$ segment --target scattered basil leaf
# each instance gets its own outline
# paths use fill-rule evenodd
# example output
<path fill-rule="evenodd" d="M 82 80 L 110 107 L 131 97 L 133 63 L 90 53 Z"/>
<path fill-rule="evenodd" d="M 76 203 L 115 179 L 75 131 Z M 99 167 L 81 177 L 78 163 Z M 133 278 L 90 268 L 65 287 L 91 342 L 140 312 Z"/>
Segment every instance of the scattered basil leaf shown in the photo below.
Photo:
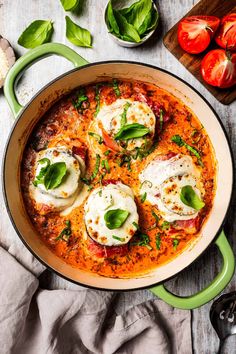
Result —
<path fill-rule="evenodd" d="M 33 180 L 33 184 L 36 188 L 38 185 L 39 184 L 43 184 L 44 180 L 44 177 L 47 171 L 49 166 L 50 166 L 50 160 L 48 158 L 45 158 L 38 160 L 38 163 L 41 164 L 46 164 L 46 166 L 42 167 L 40 170 L 39 174 L 36 176 L 34 182 Z"/>
<path fill-rule="evenodd" d="M 156 238 L 156 246 L 159 251 L 161 247 L 161 233 L 157 233 Z"/>
<path fill-rule="evenodd" d="M 44 185 L 47 190 L 52 189 L 54 189 L 60 186 L 62 182 L 63 178 L 66 174 L 67 170 L 65 162 L 57 162 L 55 163 L 50 165 L 48 168 L 44 178 Z"/>
<path fill-rule="evenodd" d="M 121 115 L 121 127 L 124 127 L 127 122 L 127 112 L 128 110 L 131 105 L 131 103 L 130 102 L 126 102 L 124 106 L 124 109 Z"/>
<path fill-rule="evenodd" d="M 128 124 L 123 126 L 115 136 L 115 140 L 128 140 L 142 137 L 148 134 L 149 133 L 149 129 L 143 125 L 138 123 L 131 123 L 133 124 Z"/>
<path fill-rule="evenodd" d="M 77 9 L 79 5 L 80 0 L 60 0 L 61 3 L 65 11 L 73 11 Z"/>
<path fill-rule="evenodd" d="M 69 239 L 72 233 L 71 227 L 71 223 L 70 220 L 66 220 L 65 223 L 66 226 L 61 232 L 56 239 L 57 240 L 61 240 L 61 239 L 67 242 L 68 242 Z"/>
<path fill-rule="evenodd" d="M 130 214 L 129 211 L 120 209 L 114 209 L 108 211 L 104 214 L 104 218 L 106 226 L 110 229 L 116 229 L 121 227 L 127 219 Z"/>
<path fill-rule="evenodd" d="M 139 230 L 139 225 L 135 222 L 131 223 L 134 225 L 137 230 Z"/>
<path fill-rule="evenodd" d="M 102 144 L 103 143 L 103 139 L 100 135 L 93 132 L 88 132 L 89 135 L 93 137 L 97 140 L 99 144 Z"/>
<path fill-rule="evenodd" d="M 103 160 L 104 162 L 104 166 L 107 172 L 110 173 L 110 167 L 108 161 L 109 160 Z"/>
<path fill-rule="evenodd" d="M 96 179 L 95 178 L 97 175 L 99 171 L 100 161 L 100 155 L 97 154 L 96 157 L 95 167 L 93 172 L 90 178 L 90 180 Z"/>
<path fill-rule="evenodd" d="M 66 36 L 68 40 L 72 43 L 77 46 L 84 47 L 92 48 L 91 44 L 92 40 L 92 38 L 90 32 L 86 29 L 83 28 L 76 24 L 67 16 L 66 17 Z"/>
<path fill-rule="evenodd" d="M 159 221 L 159 218 L 157 214 L 152 210 L 152 212 L 151 212 L 153 217 L 155 218 L 157 225 Z"/>
<path fill-rule="evenodd" d="M 184 141 L 180 135 L 174 135 L 173 137 L 172 135 L 171 141 L 175 143 L 180 147 L 184 146 L 193 154 L 197 157 L 198 161 L 198 162 L 202 167 L 204 166 L 202 162 L 200 153 L 199 152 L 196 148 L 191 146 Z"/>
<path fill-rule="evenodd" d="M 115 18 L 119 28 L 119 31 L 121 38 L 127 41 L 136 42 L 137 44 L 141 40 L 139 35 L 137 31 L 133 25 L 129 23 L 128 22 L 124 16 L 118 11 L 114 9 L 113 8 L 113 13 L 115 16 Z"/>
<path fill-rule="evenodd" d="M 119 97 L 121 94 L 119 87 L 118 82 L 115 78 L 112 82 L 113 84 L 113 89 L 117 97 Z"/>
<path fill-rule="evenodd" d="M 150 240 L 148 235 L 147 234 L 139 233 L 138 236 L 138 240 L 137 242 L 133 242 L 130 244 L 140 246 L 145 246 L 148 250 L 152 250 L 152 248 L 149 243 L 150 243 Z"/>
<path fill-rule="evenodd" d="M 162 230 L 169 230 L 170 226 L 170 222 L 166 221 L 164 221 L 161 226 L 160 226 Z"/>
<path fill-rule="evenodd" d="M 141 203 L 144 203 L 146 199 L 147 195 L 147 194 L 145 191 L 141 196 Z"/>
<path fill-rule="evenodd" d="M 106 150 L 104 153 L 105 156 L 108 156 L 109 155 L 111 151 L 110 150 Z"/>
<path fill-rule="evenodd" d="M 176 252 L 177 247 L 179 243 L 179 240 L 177 239 L 173 239 L 173 247 Z"/>
<path fill-rule="evenodd" d="M 117 240 L 121 242 L 125 242 L 125 238 L 117 237 L 119 236 L 112 235 L 112 238 Z"/>
<path fill-rule="evenodd" d="M 82 106 L 84 102 L 90 103 L 88 101 L 88 96 L 87 98 L 86 92 L 84 88 L 82 88 L 78 91 L 77 98 L 77 99 L 73 101 L 73 104 L 75 108 L 79 111 L 83 111 Z"/>
<path fill-rule="evenodd" d="M 50 41 L 53 31 L 53 25 L 52 21 L 41 20 L 37 20 L 35 21 L 34 21 L 25 29 L 21 35 L 18 40 L 18 44 L 28 49 L 30 48 L 34 48 L 42 44 Z"/>
<path fill-rule="evenodd" d="M 183 187 L 182 187 L 181 191 L 180 196 L 181 201 L 186 205 L 191 207 L 196 210 L 198 210 L 202 209 L 205 205 L 205 203 L 201 200 L 192 187 L 193 186 L 187 185 Z"/>
<path fill-rule="evenodd" d="M 114 32 L 117 36 L 118 35 L 120 34 L 120 30 L 115 17 L 113 11 L 112 3 L 111 0 L 110 0 L 108 4 L 108 5 L 106 13 L 106 22 L 110 31 L 110 32 Z"/>

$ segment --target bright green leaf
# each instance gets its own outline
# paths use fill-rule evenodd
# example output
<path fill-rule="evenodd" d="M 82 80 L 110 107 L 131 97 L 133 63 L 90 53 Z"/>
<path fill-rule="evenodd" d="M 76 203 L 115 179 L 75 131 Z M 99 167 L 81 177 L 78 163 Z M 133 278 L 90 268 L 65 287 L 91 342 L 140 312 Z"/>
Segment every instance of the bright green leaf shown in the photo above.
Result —
<path fill-rule="evenodd" d="M 65 162 L 56 162 L 48 167 L 47 171 L 44 178 L 44 185 L 47 190 L 50 189 L 54 189 L 60 186 L 62 182 L 63 178 L 66 174 L 67 170 Z"/>
<path fill-rule="evenodd" d="M 114 209 L 106 212 L 104 216 L 104 219 L 107 227 L 112 230 L 112 229 L 116 229 L 121 227 L 124 223 L 130 214 L 129 211 L 120 209 Z"/>
<path fill-rule="evenodd" d="M 115 10 L 113 10 L 116 20 L 120 30 L 120 35 L 122 36 L 120 37 L 125 36 L 126 39 L 133 42 L 140 42 L 140 37 L 137 31 L 133 25 L 128 23 L 126 19 L 119 11 Z"/>
<path fill-rule="evenodd" d="M 131 123 L 133 124 L 128 124 L 123 126 L 115 136 L 115 140 L 129 140 L 135 138 L 139 138 L 144 136 L 148 134 L 149 133 L 149 129 L 143 125 L 138 123 Z"/>
<path fill-rule="evenodd" d="M 192 187 L 193 186 L 187 185 L 183 187 L 182 187 L 181 191 L 180 196 L 181 201 L 186 205 L 191 207 L 195 209 L 195 210 L 199 210 L 203 208 L 205 205 L 205 203 L 201 200 Z"/>
<path fill-rule="evenodd" d="M 17 43 L 26 48 L 34 48 L 42 44 L 50 41 L 52 33 L 53 33 L 53 23 L 50 21 L 41 20 L 37 20 L 33 22 L 23 31 L 23 32 L 19 38 Z"/>
<path fill-rule="evenodd" d="M 79 5 L 80 0 L 60 0 L 61 3 L 65 11 L 72 11 L 77 9 Z"/>
<path fill-rule="evenodd" d="M 113 12 L 112 4 L 111 0 L 110 0 L 107 7 L 106 16 L 106 22 L 110 31 L 116 33 L 114 34 L 118 35 L 120 34 L 120 30 Z"/>
<path fill-rule="evenodd" d="M 66 17 L 66 36 L 69 41 L 77 46 L 91 48 L 92 46 L 91 47 L 92 38 L 90 32 L 86 29 L 83 28 L 76 24 L 67 16 Z"/>

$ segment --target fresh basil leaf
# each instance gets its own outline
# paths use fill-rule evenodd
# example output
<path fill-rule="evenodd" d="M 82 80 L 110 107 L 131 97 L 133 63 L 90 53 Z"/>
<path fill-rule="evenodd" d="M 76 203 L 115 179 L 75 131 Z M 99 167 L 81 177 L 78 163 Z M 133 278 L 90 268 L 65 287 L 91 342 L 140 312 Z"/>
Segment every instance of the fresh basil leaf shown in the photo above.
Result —
<path fill-rule="evenodd" d="M 141 196 L 141 203 L 144 203 L 146 199 L 147 195 L 147 194 L 145 191 Z"/>
<path fill-rule="evenodd" d="M 174 239 L 173 242 L 173 247 L 176 252 L 177 247 L 179 243 L 179 240 L 178 239 Z"/>
<path fill-rule="evenodd" d="M 140 33 L 139 30 L 145 20 L 146 16 L 151 12 L 152 8 L 152 0 L 141 0 L 131 5 L 130 9 L 131 10 L 126 12 L 125 18 L 127 19 L 128 23 L 133 25 L 136 30 Z"/>
<path fill-rule="evenodd" d="M 97 154 L 96 157 L 95 167 L 93 172 L 90 178 L 90 180 L 96 179 L 95 178 L 97 175 L 99 171 L 100 162 L 100 158 L 101 159 L 99 154 Z"/>
<path fill-rule="evenodd" d="M 115 17 L 113 12 L 112 1 L 110 0 L 108 4 L 106 14 L 105 16 L 106 22 L 110 31 L 110 32 L 114 32 L 117 36 L 118 35 L 120 34 L 120 30 Z"/>
<path fill-rule="evenodd" d="M 92 132 L 88 132 L 89 135 L 92 136 L 96 139 L 99 144 L 102 144 L 103 143 L 103 139 L 99 134 Z"/>
<path fill-rule="evenodd" d="M 112 235 L 112 238 L 117 240 L 121 242 L 125 242 L 125 238 L 117 237 L 119 236 Z"/>
<path fill-rule="evenodd" d="M 186 205 L 191 207 L 196 210 L 198 210 L 202 209 L 205 205 L 205 204 L 198 196 L 192 187 L 193 186 L 187 185 L 183 187 L 182 187 L 181 191 L 180 196 L 181 201 Z"/>
<path fill-rule="evenodd" d="M 33 22 L 23 31 L 23 32 L 19 38 L 18 40 L 18 44 L 28 49 L 30 48 L 34 48 L 42 44 L 50 41 L 53 31 L 53 25 L 52 21 L 41 20 L 37 20 Z"/>
<path fill-rule="evenodd" d="M 80 0 L 60 0 L 61 3 L 65 11 L 72 11 L 77 9 L 79 5 Z"/>
<path fill-rule="evenodd" d="M 130 214 L 129 211 L 120 209 L 112 209 L 114 210 L 110 210 L 105 213 L 104 218 L 106 225 L 109 229 L 116 229 L 121 227 L 127 219 Z"/>
<path fill-rule="evenodd" d="M 89 106 L 88 97 L 87 98 L 86 92 L 84 88 L 82 88 L 78 91 L 77 95 L 77 99 L 73 101 L 73 104 L 75 108 L 79 111 L 82 111 L 83 110 L 82 106 L 84 102 L 87 102 L 88 104 L 87 106 Z"/>
<path fill-rule="evenodd" d="M 148 134 L 149 133 L 149 129 L 143 125 L 138 123 L 131 123 L 133 124 L 128 124 L 123 126 L 120 130 L 115 136 L 115 140 L 128 140 L 142 137 Z"/>
<path fill-rule="evenodd" d="M 61 239 L 67 242 L 68 242 L 69 239 L 72 233 L 71 227 L 71 223 L 70 220 L 66 220 L 65 223 L 66 227 L 62 230 L 56 239 L 57 240 L 61 240 Z"/>
<path fill-rule="evenodd" d="M 130 102 L 126 102 L 125 106 L 124 104 L 124 109 L 122 114 L 121 115 L 121 127 L 123 127 L 127 122 L 127 112 L 129 108 L 131 105 L 131 103 Z"/>
<path fill-rule="evenodd" d="M 113 84 L 113 89 L 117 97 L 119 97 L 121 94 L 119 87 L 118 82 L 115 78 L 112 82 Z"/>
<path fill-rule="evenodd" d="M 66 174 L 67 170 L 65 162 L 57 162 L 49 166 L 44 178 L 44 185 L 47 190 L 50 189 L 54 189 L 60 186 L 62 182 L 63 178 Z"/>
<path fill-rule="evenodd" d="M 134 225 L 137 230 L 139 230 L 139 225 L 135 222 L 131 223 Z"/>
<path fill-rule="evenodd" d="M 156 27 L 158 20 L 159 16 L 157 11 L 153 6 L 152 9 L 146 16 L 142 24 L 139 28 L 138 31 L 140 36 L 143 37 L 149 33 L 152 30 Z"/>
<path fill-rule="evenodd" d="M 161 233 L 157 233 L 156 238 L 156 246 L 159 251 L 161 247 L 161 240 L 162 242 L 161 237 Z"/>
<path fill-rule="evenodd" d="M 115 10 L 113 10 L 116 20 L 120 30 L 120 37 L 125 36 L 126 40 L 133 42 L 140 42 L 140 37 L 137 31 L 132 24 L 128 23 L 126 19 L 119 11 Z"/>
<path fill-rule="evenodd" d="M 91 44 L 92 40 L 90 32 L 86 29 L 83 28 L 76 24 L 67 16 L 66 17 L 66 36 L 69 41 L 77 46 L 92 48 Z"/>
<path fill-rule="evenodd" d="M 201 161 L 201 156 L 199 152 L 196 148 L 191 146 L 184 141 L 180 135 L 174 135 L 173 137 L 172 135 L 171 141 L 175 143 L 180 147 L 185 146 L 187 150 L 189 150 L 192 154 L 196 156 L 198 160 L 198 162 L 202 167 L 204 166 L 202 160 Z"/>
<path fill-rule="evenodd" d="M 43 184 L 44 180 L 44 177 L 47 171 L 49 166 L 50 166 L 50 160 L 47 158 L 43 158 L 38 161 L 39 164 L 46 164 L 46 166 L 42 167 L 40 170 L 39 174 L 36 176 L 34 182 L 33 180 L 33 184 L 36 188 L 38 185 L 39 184 Z"/>
<path fill-rule="evenodd" d="M 149 243 L 150 243 L 150 240 L 148 235 L 147 234 L 139 233 L 138 236 L 138 240 L 137 242 L 133 242 L 131 243 L 132 245 L 145 246 L 148 250 L 152 250 L 152 248 Z"/>

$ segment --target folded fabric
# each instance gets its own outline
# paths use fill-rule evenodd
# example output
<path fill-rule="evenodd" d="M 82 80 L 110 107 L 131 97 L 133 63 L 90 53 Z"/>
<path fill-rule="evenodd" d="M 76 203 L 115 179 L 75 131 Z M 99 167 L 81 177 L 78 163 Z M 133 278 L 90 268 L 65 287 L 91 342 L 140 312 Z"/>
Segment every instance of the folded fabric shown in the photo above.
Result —
<path fill-rule="evenodd" d="M 117 315 L 115 309 L 120 297 L 118 292 L 97 291 L 75 286 L 75 290 L 48 290 L 39 288 L 39 281 L 37 277 L 45 268 L 22 246 L 11 246 L 8 252 L 0 247 L 0 346 L 0 352 L 4 354 L 67 354 L 71 353 L 122 354 L 161 354 L 171 353 L 188 354 L 192 353 L 191 332 L 191 316 L 190 312 L 172 308 L 159 300 L 151 300 L 133 307 L 121 315 Z"/>

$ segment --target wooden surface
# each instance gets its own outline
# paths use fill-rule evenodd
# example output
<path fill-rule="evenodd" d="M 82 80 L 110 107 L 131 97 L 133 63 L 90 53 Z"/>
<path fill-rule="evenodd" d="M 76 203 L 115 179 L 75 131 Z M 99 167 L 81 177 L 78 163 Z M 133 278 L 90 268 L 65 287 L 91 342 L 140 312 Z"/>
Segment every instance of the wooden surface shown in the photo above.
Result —
<path fill-rule="evenodd" d="M 52 41 L 66 43 L 91 62 L 109 59 L 124 59 L 153 64 L 176 74 L 191 84 L 204 95 L 218 113 L 228 133 L 234 151 L 236 151 L 235 126 L 236 102 L 228 106 L 223 106 L 195 79 L 170 53 L 163 45 L 162 36 L 181 18 L 189 11 L 196 2 L 191 0 L 161 0 L 159 4 L 161 19 L 161 25 L 155 37 L 143 46 L 132 49 L 119 47 L 108 37 L 103 21 L 103 11 L 107 0 L 88 0 L 84 2 L 84 8 L 80 16 L 72 16 L 78 23 L 90 30 L 94 37 L 93 49 L 77 48 L 67 42 L 65 35 L 64 12 L 58 0 L 19 0 L 15 1 L 9 0 L 0 0 L 0 34 L 8 38 L 19 56 L 27 51 L 17 44 L 17 38 L 25 27 L 32 21 L 36 19 L 53 19 L 55 31 Z M 177 277 L 168 282 L 168 288 L 177 294 L 190 295 L 201 289 L 209 283 L 217 273 L 221 265 L 221 258 L 215 246 L 211 246 L 204 255 L 191 266 Z M 58 75 L 73 67 L 63 58 L 51 57 L 39 62 L 29 69 L 22 79 L 17 90 L 20 101 L 25 104 L 35 92 L 49 81 Z M 218 346 L 218 340 L 209 320 L 209 311 L 211 303 L 192 311 L 193 354 L 215 354 Z M 13 122 L 13 118 L 1 91 L 0 94 L 0 159 L 2 156 L 5 142 Z M 2 196 L 0 194 L 0 212 L 1 218 L 0 227 L 1 243 L 8 247 L 13 243 L 19 242 L 6 213 Z M 41 285 L 47 288 L 75 288 L 77 287 L 46 270 L 41 280 Z M 235 199 L 226 226 L 227 233 L 236 255 L 236 226 Z M 116 311 L 120 313 L 133 305 L 134 292 L 120 294 L 120 304 Z M 148 290 L 135 292 L 139 303 L 153 297 Z M 232 354 L 236 353 L 236 336 L 231 340 L 231 350 L 227 353 Z M 235 276 L 225 291 L 236 290 L 236 278 Z M 210 5 L 212 0 L 208 0 Z"/>
<path fill-rule="evenodd" d="M 236 98 L 236 87 L 227 89 L 220 89 L 207 84 L 203 79 L 200 72 L 201 60 L 209 50 L 219 48 L 213 40 L 207 50 L 197 55 L 192 55 L 187 53 L 179 46 L 177 37 L 177 33 L 178 23 L 176 23 L 167 33 L 164 38 L 164 43 L 168 50 L 190 71 L 220 102 L 227 105 L 234 101 Z M 221 17 L 231 12 L 236 12 L 236 0 L 201 0 L 187 13 L 183 17 L 189 16 L 200 15 L 210 15 L 214 16 Z"/>

